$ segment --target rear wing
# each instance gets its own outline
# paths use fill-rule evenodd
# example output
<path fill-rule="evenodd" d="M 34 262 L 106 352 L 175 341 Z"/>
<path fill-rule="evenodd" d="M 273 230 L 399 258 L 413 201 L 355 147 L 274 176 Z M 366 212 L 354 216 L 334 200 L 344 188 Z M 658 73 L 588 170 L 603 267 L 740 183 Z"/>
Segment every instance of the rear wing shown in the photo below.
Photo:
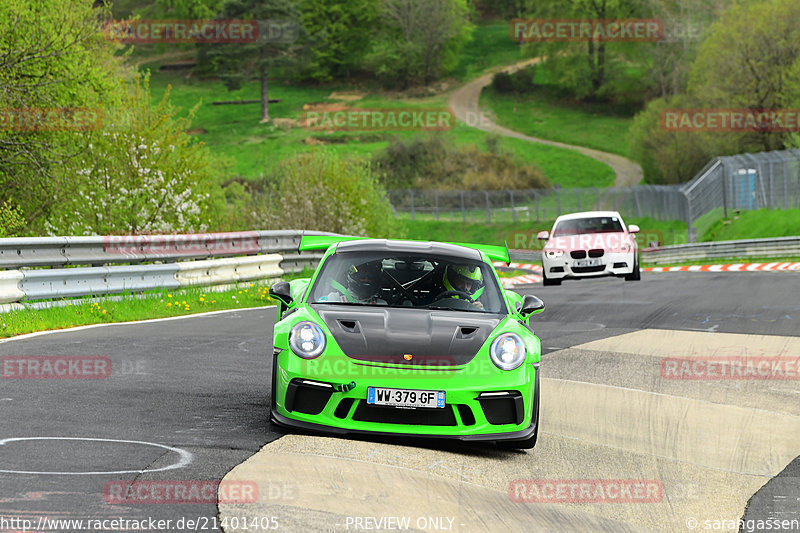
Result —
<path fill-rule="evenodd" d="M 341 242 L 359 240 L 365 240 L 368 238 L 363 237 L 316 235 L 302 236 L 298 250 L 301 252 L 315 250 L 326 250 L 333 244 Z M 448 242 L 444 244 L 451 244 L 464 247 L 469 248 L 483 252 L 490 260 L 503 262 L 509 264 L 510 258 L 507 243 L 503 246 L 493 245 Z M 426 241 L 413 241 L 416 242 L 428 242 Z"/>

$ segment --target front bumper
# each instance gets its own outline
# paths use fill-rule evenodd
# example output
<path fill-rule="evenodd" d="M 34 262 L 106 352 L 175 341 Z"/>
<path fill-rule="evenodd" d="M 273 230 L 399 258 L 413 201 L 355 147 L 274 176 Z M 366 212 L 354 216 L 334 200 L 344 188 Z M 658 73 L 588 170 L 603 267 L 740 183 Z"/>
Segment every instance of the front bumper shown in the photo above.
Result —
<path fill-rule="evenodd" d="M 618 252 L 606 253 L 599 259 L 600 265 L 592 267 L 577 267 L 575 262 L 583 259 L 573 259 L 567 251 L 562 257 L 553 260 L 542 254 L 542 264 L 546 277 L 550 279 L 571 279 L 608 276 L 624 276 L 632 273 L 635 265 L 635 252 Z"/>
<path fill-rule="evenodd" d="M 343 355 L 324 355 L 317 360 L 307 361 L 294 356 L 288 349 L 274 354 L 272 420 L 279 425 L 341 435 L 356 434 L 451 438 L 467 441 L 525 440 L 535 432 L 538 421 L 533 418 L 535 392 L 539 385 L 538 365 L 527 362 L 516 370 L 507 372 L 498 369 L 485 357 L 478 356 L 470 363 L 461 367 L 401 367 L 352 360 Z M 366 403 L 367 387 L 381 387 L 446 392 L 445 408 L 428 408 L 408 409 L 370 405 Z M 350 391 L 340 385 L 355 384 Z"/>

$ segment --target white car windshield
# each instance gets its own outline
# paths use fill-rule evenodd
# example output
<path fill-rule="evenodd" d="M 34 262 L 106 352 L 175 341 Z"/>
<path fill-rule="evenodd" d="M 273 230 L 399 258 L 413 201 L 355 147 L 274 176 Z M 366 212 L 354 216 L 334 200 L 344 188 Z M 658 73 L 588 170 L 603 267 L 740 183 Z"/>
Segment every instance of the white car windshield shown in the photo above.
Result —
<path fill-rule="evenodd" d="M 569 219 L 558 222 L 553 230 L 553 237 L 593 233 L 603 233 L 622 232 L 623 228 L 619 217 L 613 216 L 600 216 L 596 217 L 592 217 Z"/>
<path fill-rule="evenodd" d="M 489 266 L 482 262 L 452 257 L 421 256 L 395 253 L 380 253 L 348 252 L 334 254 L 325 261 L 310 293 L 309 303 L 423 308 L 495 313 L 506 312 L 501 291 Z"/>

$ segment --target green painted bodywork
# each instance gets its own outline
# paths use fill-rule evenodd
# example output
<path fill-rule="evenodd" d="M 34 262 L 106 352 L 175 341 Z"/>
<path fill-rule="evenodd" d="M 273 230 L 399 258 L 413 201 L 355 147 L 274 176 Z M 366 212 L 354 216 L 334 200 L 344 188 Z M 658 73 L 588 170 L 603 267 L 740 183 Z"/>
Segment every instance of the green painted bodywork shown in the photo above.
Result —
<path fill-rule="evenodd" d="M 275 364 L 274 369 L 273 410 L 284 417 L 296 421 L 351 430 L 388 433 L 451 436 L 512 433 L 527 429 L 532 425 L 534 391 L 541 353 L 540 342 L 527 325 L 530 316 L 523 316 L 517 312 L 524 298 L 508 289 L 502 291 L 508 313 L 490 334 L 473 359 L 465 365 L 442 367 L 447 371 L 432 371 L 421 366 L 388 364 L 372 362 L 366 365 L 345 355 L 324 322 L 311 305 L 307 304 L 308 292 L 320 270 L 319 266 L 311 279 L 296 279 L 290 283 L 293 300 L 274 327 Z M 335 417 L 334 412 L 343 397 L 366 402 L 367 387 L 382 387 L 446 392 L 446 409 L 452 409 L 457 422 L 455 426 L 414 425 L 367 422 L 352 420 L 358 401 L 354 402 L 345 418 Z M 316 415 L 287 411 L 285 400 L 288 385 L 295 377 L 338 385 L 355 383 L 355 387 L 346 392 L 334 392 L 321 413 Z M 491 391 L 519 391 L 523 397 L 525 419 L 519 424 L 489 424 L 477 399 L 479 393 Z M 292 327 L 301 321 L 311 321 L 322 329 L 326 337 L 326 347 L 322 355 L 313 360 L 306 360 L 294 354 L 289 347 L 288 338 Z M 489 348 L 497 336 L 507 332 L 516 333 L 524 340 L 527 350 L 525 361 L 515 370 L 505 371 L 498 368 L 490 359 Z M 455 403 L 469 405 L 475 418 L 475 424 L 464 425 Z M 482 259 L 489 265 L 499 287 L 500 281 L 486 252 L 481 251 Z M 328 246 L 320 265 L 336 250 L 335 242 Z"/>
<path fill-rule="evenodd" d="M 369 240 L 362 237 L 340 236 L 318 236 L 303 236 L 300 244 L 298 248 L 300 252 L 304 251 L 319 250 L 327 250 L 330 246 L 341 242 L 359 240 Z M 469 248 L 483 252 L 491 260 L 509 263 L 510 260 L 508 246 L 502 246 L 478 244 L 460 243 L 449 242 L 444 244 L 450 244 Z M 429 242 L 427 241 L 412 241 L 415 242 Z"/>

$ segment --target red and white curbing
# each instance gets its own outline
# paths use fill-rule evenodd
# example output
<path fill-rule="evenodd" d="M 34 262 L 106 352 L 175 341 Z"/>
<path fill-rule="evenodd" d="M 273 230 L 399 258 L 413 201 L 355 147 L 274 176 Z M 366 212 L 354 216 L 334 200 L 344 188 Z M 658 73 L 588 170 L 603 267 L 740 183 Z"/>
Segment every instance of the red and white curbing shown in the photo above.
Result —
<path fill-rule="evenodd" d="M 713 265 L 701 265 L 666 267 L 653 267 L 643 268 L 642 271 L 647 272 L 677 272 L 681 271 L 704 272 L 742 272 L 765 271 L 800 271 L 800 262 L 794 262 L 784 263 L 776 262 L 774 263 L 753 263 L 735 264 Z"/>
<path fill-rule="evenodd" d="M 711 265 L 700 265 L 665 267 L 652 267 L 642 268 L 642 272 L 745 272 L 768 271 L 795 271 L 800 272 L 800 262 L 775 262 L 773 263 L 754 263 Z M 533 264 L 509 263 L 508 268 L 533 271 L 539 274 L 530 274 L 501 279 L 502 284 L 506 289 L 514 286 L 541 282 L 542 266 Z M 495 266 L 507 267 L 506 263 L 500 262 L 493 262 Z"/>
<path fill-rule="evenodd" d="M 519 276 L 511 278 L 501 278 L 501 282 L 504 288 L 509 288 L 518 285 L 523 285 L 527 284 L 540 283 L 542 279 L 541 275 L 533 274 L 528 274 Z M 504 267 L 541 273 L 543 268 L 539 265 L 534 264 L 512 263 L 507 264 L 503 262 L 493 262 L 494 266 Z"/>

